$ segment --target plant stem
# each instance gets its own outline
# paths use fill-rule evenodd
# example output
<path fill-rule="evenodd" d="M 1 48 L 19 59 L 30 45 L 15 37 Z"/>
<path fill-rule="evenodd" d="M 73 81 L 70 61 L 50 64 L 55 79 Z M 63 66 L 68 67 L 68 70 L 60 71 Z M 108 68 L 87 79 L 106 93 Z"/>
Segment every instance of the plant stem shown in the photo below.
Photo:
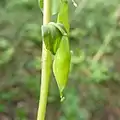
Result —
<path fill-rule="evenodd" d="M 41 88 L 40 97 L 38 111 L 37 120 L 44 120 L 45 118 L 46 110 L 46 106 L 47 102 L 48 92 L 50 77 L 51 71 L 52 57 L 51 53 L 47 50 L 46 51 L 45 45 L 43 40 L 42 51 L 42 67 L 41 82 Z M 44 25 L 50 22 L 51 14 L 51 0 L 44 0 L 44 8 L 43 19 L 43 23 Z"/>

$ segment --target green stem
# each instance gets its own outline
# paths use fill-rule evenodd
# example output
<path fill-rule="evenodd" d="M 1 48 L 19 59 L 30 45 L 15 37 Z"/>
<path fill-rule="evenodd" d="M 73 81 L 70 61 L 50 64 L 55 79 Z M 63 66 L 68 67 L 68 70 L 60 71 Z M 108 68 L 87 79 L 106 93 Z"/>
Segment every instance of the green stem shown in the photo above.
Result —
<path fill-rule="evenodd" d="M 46 109 L 47 100 L 48 94 L 49 83 L 50 81 L 51 67 L 52 61 L 52 57 L 51 53 L 47 50 L 46 50 L 44 42 L 43 41 L 42 52 L 42 67 L 41 82 L 41 88 L 40 97 L 38 111 L 37 120 L 43 120 L 45 119 Z M 44 8 L 43 19 L 43 23 L 44 25 L 50 22 L 51 16 L 51 0 L 44 0 Z"/>

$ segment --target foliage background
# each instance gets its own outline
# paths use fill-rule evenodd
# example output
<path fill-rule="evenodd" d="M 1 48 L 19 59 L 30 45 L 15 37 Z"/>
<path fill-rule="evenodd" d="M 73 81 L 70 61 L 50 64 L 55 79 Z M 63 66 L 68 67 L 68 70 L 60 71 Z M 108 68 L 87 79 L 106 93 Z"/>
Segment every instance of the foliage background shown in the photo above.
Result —
<path fill-rule="evenodd" d="M 70 73 L 68 85 L 65 91 L 65 95 L 66 99 L 62 104 L 60 102 L 58 90 L 55 80 L 53 76 L 51 77 L 51 81 L 47 111 L 46 120 L 120 120 L 120 93 L 119 89 L 120 85 L 120 59 L 120 0 L 109 1 L 111 0 L 91 0 L 93 1 L 85 0 L 75 0 L 79 7 L 75 8 L 72 3 L 71 0 L 69 0 L 70 8 L 70 13 L 69 17 L 71 28 L 70 40 L 71 50 L 73 51 L 72 56 L 71 72 Z M 38 6 L 37 0 L 1 0 L 0 3 L 0 120 L 35 120 L 39 96 L 40 77 L 41 63 L 41 34 L 42 14 Z M 53 20 L 56 18 L 53 16 Z"/>

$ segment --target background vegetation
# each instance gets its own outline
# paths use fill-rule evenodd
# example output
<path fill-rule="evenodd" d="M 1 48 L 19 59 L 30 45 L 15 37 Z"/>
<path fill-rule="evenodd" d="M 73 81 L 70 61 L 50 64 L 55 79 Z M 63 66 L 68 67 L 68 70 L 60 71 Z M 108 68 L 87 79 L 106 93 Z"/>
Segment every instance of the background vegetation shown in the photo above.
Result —
<path fill-rule="evenodd" d="M 58 90 L 53 76 L 51 77 L 52 81 L 50 86 L 50 90 L 47 111 L 46 120 L 120 120 L 120 93 L 119 89 L 120 85 L 120 39 L 120 1 L 116 0 L 112 1 L 108 0 L 76 0 L 78 7 L 76 8 L 73 6 L 71 0 L 70 1 L 70 19 L 71 31 L 70 38 L 71 50 L 73 51 L 72 56 L 71 72 L 70 73 L 68 85 L 65 91 L 66 100 L 61 104 L 60 102 Z M 0 3 L 0 120 L 36 120 L 36 115 L 39 96 L 40 77 L 41 63 L 41 34 L 42 14 L 38 6 L 37 0 L 1 0 Z M 54 17 L 51 19 L 55 19 L 55 15 Z"/>

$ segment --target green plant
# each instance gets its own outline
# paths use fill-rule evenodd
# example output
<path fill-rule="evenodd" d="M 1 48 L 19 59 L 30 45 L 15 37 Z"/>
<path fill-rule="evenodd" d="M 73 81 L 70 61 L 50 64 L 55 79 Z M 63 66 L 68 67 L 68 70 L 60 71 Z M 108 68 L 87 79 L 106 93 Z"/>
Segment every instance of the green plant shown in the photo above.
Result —
<path fill-rule="evenodd" d="M 40 9 L 43 11 L 43 17 L 42 34 L 43 40 L 42 59 L 42 66 L 41 85 L 41 89 L 40 100 L 39 104 L 37 120 L 44 120 L 45 116 L 46 105 L 47 101 L 48 94 L 48 90 L 50 78 L 51 69 L 52 59 L 52 55 L 54 55 L 53 68 L 53 72 L 57 82 L 59 88 L 61 100 L 62 102 L 64 98 L 63 95 L 63 91 L 66 85 L 68 78 L 69 71 L 70 65 L 71 55 L 69 45 L 69 38 L 68 40 L 69 35 L 69 31 L 68 12 L 68 1 L 66 0 L 57 0 L 59 1 L 53 0 L 39 0 Z M 58 12 L 57 21 L 58 22 L 50 22 L 51 15 L 57 14 Z"/>
<path fill-rule="evenodd" d="M 120 41 L 120 30 L 119 25 L 116 30 L 112 30 L 116 22 L 119 23 L 119 9 L 118 12 L 118 20 L 114 19 L 114 14 L 119 5 L 120 1 L 118 0 L 113 1 L 95 0 L 91 1 L 87 0 L 74 0 L 78 3 L 77 8 L 72 5 L 73 0 L 69 0 L 70 14 L 69 19 L 71 27 L 70 34 L 70 42 L 72 51 L 74 51 L 72 54 L 71 66 L 71 70 L 69 78 L 68 89 L 65 93 L 66 100 L 59 106 L 55 105 L 59 103 L 59 92 L 56 85 L 54 86 L 52 82 L 57 82 L 53 79 L 51 82 L 51 85 L 49 90 L 48 105 L 48 110 L 46 115 L 46 119 L 58 120 L 62 117 L 61 119 L 67 120 L 70 118 L 74 120 L 79 120 L 83 119 L 86 120 L 93 119 L 98 120 L 104 113 L 104 109 L 107 103 L 112 104 L 112 109 L 114 103 L 116 106 L 120 106 L 119 97 L 119 89 L 120 77 L 119 73 L 120 69 L 119 65 Z M 30 99 L 25 103 L 33 109 L 29 109 L 28 112 L 31 110 L 30 116 L 32 117 L 35 116 L 33 108 L 36 108 L 36 103 L 39 98 L 39 88 L 40 80 L 39 82 L 41 67 L 41 47 L 42 39 L 40 27 L 42 23 L 42 12 L 40 12 L 37 5 L 37 1 L 33 0 L 23 0 L 19 1 L 11 0 L 2 0 L 0 3 L 0 56 L 0 91 L 1 95 L 0 100 L 0 118 L 2 113 L 9 113 L 9 108 L 15 108 L 14 103 L 19 104 L 19 101 Z M 87 115 L 86 110 L 90 116 L 94 113 L 93 118 L 86 118 Z M 56 15 L 51 17 L 52 22 L 56 19 Z M 15 47 L 14 47 L 20 40 L 22 42 Z M 71 92 L 71 86 L 73 87 L 72 89 L 77 93 Z M 14 52 L 7 52 L 13 48 Z M 32 103 L 35 103 L 32 107 L 31 99 L 34 99 Z M 62 115 L 58 115 L 61 108 Z M 20 113 L 17 115 L 15 119 L 19 118 Z M 56 111 L 58 116 L 53 115 Z M 56 27 L 53 28 L 59 31 Z M 25 112 L 22 108 L 21 111 Z M 91 83 L 93 87 L 91 89 Z M 53 110 L 57 107 L 55 111 Z M 104 99 L 101 97 L 104 96 Z M 6 47 L 5 49 L 4 44 Z"/>

